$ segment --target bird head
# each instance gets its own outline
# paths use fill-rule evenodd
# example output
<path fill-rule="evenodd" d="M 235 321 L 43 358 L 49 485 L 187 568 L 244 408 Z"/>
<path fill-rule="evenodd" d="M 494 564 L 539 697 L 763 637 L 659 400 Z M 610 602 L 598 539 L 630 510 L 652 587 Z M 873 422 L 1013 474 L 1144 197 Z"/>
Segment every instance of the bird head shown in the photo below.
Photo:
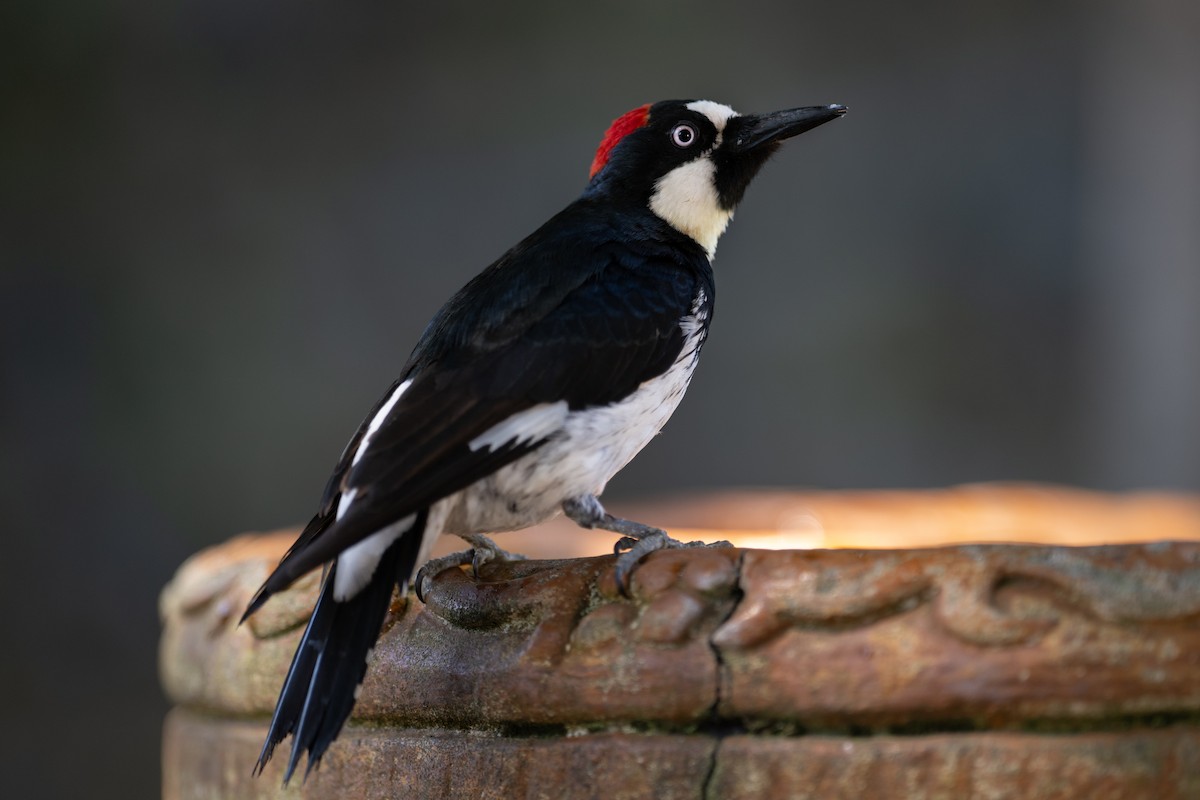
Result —
<path fill-rule="evenodd" d="M 728 106 L 710 101 L 672 100 L 639 107 L 614 120 L 602 140 L 592 164 L 589 192 L 603 193 L 624 202 L 641 204 L 703 246 L 710 256 L 751 180 L 783 141 L 843 115 L 847 109 L 840 105 L 814 106 L 754 115 L 740 115 Z"/>

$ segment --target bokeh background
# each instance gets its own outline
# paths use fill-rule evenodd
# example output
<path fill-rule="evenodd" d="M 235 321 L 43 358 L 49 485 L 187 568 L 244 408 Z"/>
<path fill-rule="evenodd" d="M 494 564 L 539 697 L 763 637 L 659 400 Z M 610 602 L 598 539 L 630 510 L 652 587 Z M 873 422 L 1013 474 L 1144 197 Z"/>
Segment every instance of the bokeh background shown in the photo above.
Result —
<path fill-rule="evenodd" d="M 0 10 L 0 365 L 0 488 L 4 522 L 0 619 L 0 755 L 5 797 L 152 797 L 158 792 L 158 729 L 166 707 L 155 678 L 156 593 L 189 552 L 243 530 L 281 527 L 305 520 L 344 441 L 399 367 L 432 312 L 461 284 L 576 195 L 606 123 L 634 105 L 669 97 L 710 97 L 750 112 L 835 101 L 851 106 L 849 116 L 791 142 L 754 184 L 718 254 L 716 322 L 692 391 L 664 434 L 609 489 L 616 499 L 713 486 L 920 487 L 1025 478 L 1104 489 L 1200 487 L 1200 6 L 1189 0 L 968 3 L 932 0 L 906 2 L 324 3 L 289 0 L 82 3 L 17 0 Z"/>

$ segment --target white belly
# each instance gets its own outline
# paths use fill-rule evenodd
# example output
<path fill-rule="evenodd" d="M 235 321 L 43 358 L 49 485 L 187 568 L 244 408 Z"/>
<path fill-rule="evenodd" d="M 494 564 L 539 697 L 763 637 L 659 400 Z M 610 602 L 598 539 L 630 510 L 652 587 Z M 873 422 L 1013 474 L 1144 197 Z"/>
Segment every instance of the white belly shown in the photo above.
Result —
<path fill-rule="evenodd" d="M 704 334 L 699 325 L 684 327 L 687 338 L 680 356 L 667 372 L 642 384 L 630 396 L 615 404 L 568 413 L 561 429 L 545 445 L 460 492 L 454 499 L 444 532 L 455 533 L 478 533 L 520 529 L 556 516 L 564 500 L 582 495 L 601 495 L 608 481 L 657 435 L 681 401 L 694 371 Z"/>

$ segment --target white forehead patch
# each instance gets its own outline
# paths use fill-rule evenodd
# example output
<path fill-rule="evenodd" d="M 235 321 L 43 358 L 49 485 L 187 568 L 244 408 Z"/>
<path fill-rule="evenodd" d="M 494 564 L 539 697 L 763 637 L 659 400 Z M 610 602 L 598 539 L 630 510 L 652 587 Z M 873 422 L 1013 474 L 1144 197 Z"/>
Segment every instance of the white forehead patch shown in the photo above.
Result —
<path fill-rule="evenodd" d="M 719 134 L 723 131 L 728 120 L 738 114 L 732 108 L 726 105 L 706 100 L 699 100 L 686 104 L 688 109 L 705 115 L 713 124 Z"/>

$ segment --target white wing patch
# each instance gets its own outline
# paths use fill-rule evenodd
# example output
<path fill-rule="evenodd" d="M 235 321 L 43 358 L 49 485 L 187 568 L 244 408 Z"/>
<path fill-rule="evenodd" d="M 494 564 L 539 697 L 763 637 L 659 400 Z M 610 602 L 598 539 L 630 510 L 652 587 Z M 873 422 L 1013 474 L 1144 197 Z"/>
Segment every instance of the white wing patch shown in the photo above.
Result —
<path fill-rule="evenodd" d="M 401 396 L 411 385 L 413 381 L 410 379 L 400 384 L 371 420 L 359 446 L 351 462 L 351 466 L 356 465 L 365 453 L 372 437 L 378 430 Z"/>
<path fill-rule="evenodd" d="M 337 570 L 334 576 L 334 586 L 333 593 L 335 601 L 343 602 L 353 597 L 367 585 L 374 573 L 383 554 L 388 547 L 411 528 L 415 519 L 415 515 L 409 515 L 371 535 L 342 552 L 337 558 Z"/>
<path fill-rule="evenodd" d="M 401 396 L 411 385 L 413 381 L 410 379 L 400 384 L 372 418 L 351 461 L 351 467 L 357 464 L 368 449 L 371 439 L 381 426 Z M 358 492 L 358 488 L 351 488 L 340 496 L 337 509 L 336 520 L 342 518 L 354 500 Z"/>
<path fill-rule="evenodd" d="M 566 419 L 568 407 L 566 400 L 553 403 L 543 403 L 514 414 L 486 431 L 469 442 L 469 447 L 473 452 L 484 448 L 497 449 L 509 443 L 522 444 L 546 438 L 561 429 Z"/>
<path fill-rule="evenodd" d="M 337 521 L 341 519 L 356 497 L 358 490 L 357 488 L 352 488 L 340 494 L 336 517 Z"/>
<path fill-rule="evenodd" d="M 723 209 L 720 205 L 715 185 L 715 167 L 707 154 L 671 170 L 658 181 L 650 200 L 650 209 L 657 215 L 704 247 L 710 259 L 714 256 L 717 243 L 732 218 L 732 211 Z"/>

